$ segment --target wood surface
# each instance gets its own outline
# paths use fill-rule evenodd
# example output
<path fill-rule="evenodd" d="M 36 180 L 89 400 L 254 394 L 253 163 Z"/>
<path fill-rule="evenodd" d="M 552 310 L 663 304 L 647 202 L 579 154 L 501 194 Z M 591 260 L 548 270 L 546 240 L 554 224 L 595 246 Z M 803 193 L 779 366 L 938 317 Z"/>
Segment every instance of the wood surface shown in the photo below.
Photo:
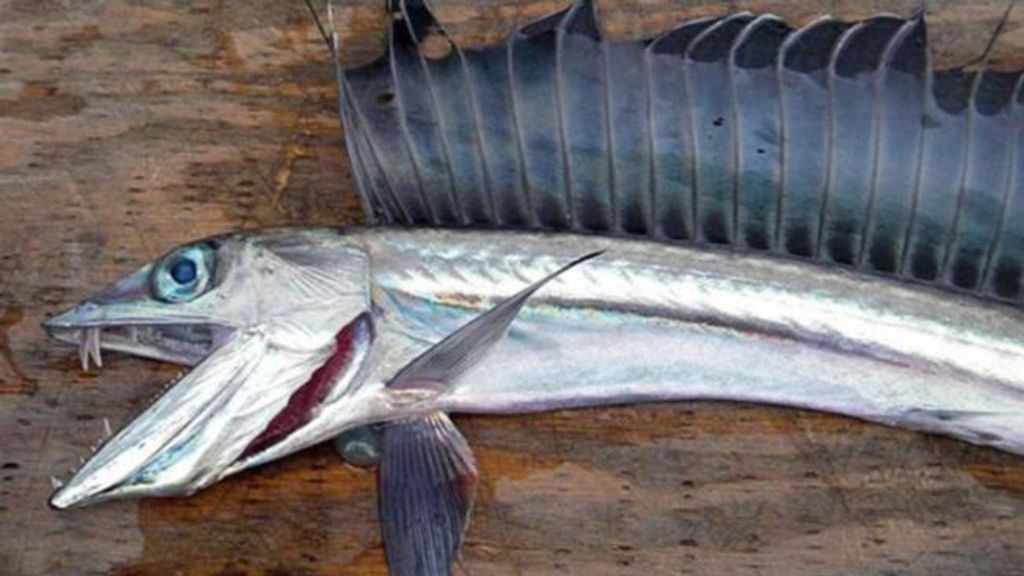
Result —
<path fill-rule="evenodd" d="M 46 339 L 39 322 L 181 243 L 225 230 L 282 225 L 350 225 L 358 221 L 358 207 L 336 114 L 336 97 L 327 54 L 300 2 L 161 2 L 0 0 L 0 575 L 89 574 L 385 574 L 371 473 L 346 467 L 323 445 L 229 480 L 188 499 L 121 501 L 64 513 L 47 509 L 50 475 L 62 476 L 102 433 L 104 417 L 116 426 L 131 419 L 178 369 L 108 353 L 103 371 L 80 372 L 75 351 Z M 510 417 L 456 418 L 478 457 L 483 478 L 461 574 L 637 574 L 762 575 L 1015 574 L 1024 566 L 1024 459 L 950 440 L 810 412 L 712 403 L 683 403 Z M 650 35 L 688 17 L 740 9 L 770 10 L 799 23 L 826 11 L 857 18 L 882 9 L 908 16 L 918 2 L 833 2 L 630 0 L 598 3 L 609 31 L 620 36 Z M 933 43 L 941 62 L 964 62 L 980 54 L 1003 9 L 1003 2 L 929 2 Z M 465 44 L 492 41 L 513 25 L 562 5 L 553 1 L 434 0 L 444 23 Z M 381 51 L 385 19 L 378 2 L 341 2 L 336 15 L 348 62 L 366 61 Z M 1014 13 L 994 52 L 1000 66 L 1021 65 L 1023 6 Z"/>

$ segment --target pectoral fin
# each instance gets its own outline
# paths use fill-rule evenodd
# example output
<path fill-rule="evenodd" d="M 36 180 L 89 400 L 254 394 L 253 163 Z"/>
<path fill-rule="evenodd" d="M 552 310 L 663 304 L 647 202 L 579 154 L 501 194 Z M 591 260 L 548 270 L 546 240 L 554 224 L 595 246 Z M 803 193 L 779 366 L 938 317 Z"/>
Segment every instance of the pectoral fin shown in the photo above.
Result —
<path fill-rule="evenodd" d="M 474 459 L 467 443 L 447 416 L 441 412 L 426 416 L 392 423 L 384 428 L 378 480 L 379 513 L 387 561 L 392 576 L 431 576 L 450 575 L 468 523 L 478 477 Z"/>
<path fill-rule="evenodd" d="M 468 521 L 477 479 L 475 463 L 467 443 L 444 413 L 436 412 L 427 415 L 388 423 L 382 433 L 378 477 L 379 510 L 386 555 L 393 576 L 432 576 L 452 574 L 452 565 L 459 551 Z M 575 266 L 601 254 L 596 251 L 573 261 L 522 290 L 458 329 L 404 367 L 387 385 L 391 390 L 409 392 L 413 400 L 448 389 L 458 377 L 490 351 L 505 335 L 510 325 L 527 300 L 546 283 Z M 342 453 L 353 444 L 350 437 L 339 437 Z"/>
<path fill-rule="evenodd" d="M 418 389 L 422 388 L 445 389 L 458 377 L 490 351 L 505 335 L 509 326 L 529 298 L 548 282 L 572 268 L 603 253 L 599 251 L 580 257 L 532 284 L 460 328 L 405 366 L 391 381 L 387 386 L 397 389 Z"/>

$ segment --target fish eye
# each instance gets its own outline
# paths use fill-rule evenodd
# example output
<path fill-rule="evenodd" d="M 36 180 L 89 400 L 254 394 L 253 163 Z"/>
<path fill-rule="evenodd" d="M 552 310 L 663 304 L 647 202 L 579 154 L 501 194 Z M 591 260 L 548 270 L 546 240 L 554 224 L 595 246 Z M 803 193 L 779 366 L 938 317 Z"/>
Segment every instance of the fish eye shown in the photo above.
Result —
<path fill-rule="evenodd" d="M 171 277 L 179 284 L 185 285 L 193 281 L 197 275 L 197 270 L 195 262 L 187 258 L 182 259 L 173 264 L 170 270 Z"/>
<path fill-rule="evenodd" d="M 192 300 L 204 292 L 208 288 L 213 271 L 214 251 L 212 247 L 206 244 L 197 244 L 180 248 L 165 256 L 154 268 L 151 279 L 151 286 L 154 297 L 167 303 L 177 303 Z"/>

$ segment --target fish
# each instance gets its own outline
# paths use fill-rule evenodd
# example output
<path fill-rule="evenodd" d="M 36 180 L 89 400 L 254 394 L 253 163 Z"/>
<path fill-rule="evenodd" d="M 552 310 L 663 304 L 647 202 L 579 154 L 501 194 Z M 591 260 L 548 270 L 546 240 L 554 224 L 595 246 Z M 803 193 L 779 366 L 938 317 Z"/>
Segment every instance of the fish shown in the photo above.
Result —
<path fill-rule="evenodd" d="M 124 497 L 189 495 L 239 472 L 330 440 L 351 463 L 376 467 L 381 528 L 391 574 L 451 574 L 468 526 L 479 473 L 470 447 L 449 414 L 509 414 L 654 401 L 721 400 L 763 403 L 831 412 L 1024 454 L 1024 311 L 1019 290 L 1024 231 L 1016 166 L 1021 125 L 1020 75 L 932 71 L 927 62 L 925 19 L 882 16 L 852 25 L 823 19 L 795 31 L 771 16 L 692 20 L 649 42 L 606 41 L 592 3 L 584 0 L 515 31 L 504 44 L 428 58 L 417 47 L 427 33 L 445 36 L 425 3 L 394 1 L 389 47 L 383 58 L 362 68 L 341 69 L 336 36 L 327 35 L 338 73 L 341 121 L 369 227 L 291 228 L 230 232 L 180 246 L 44 324 L 52 338 L 78 347 L 83 366 L 100 363 L 104 349 L 190 367 L 132 421 L 110 436 L 67 482 L 54 477 L 50 506 L 63 510 Z"/>

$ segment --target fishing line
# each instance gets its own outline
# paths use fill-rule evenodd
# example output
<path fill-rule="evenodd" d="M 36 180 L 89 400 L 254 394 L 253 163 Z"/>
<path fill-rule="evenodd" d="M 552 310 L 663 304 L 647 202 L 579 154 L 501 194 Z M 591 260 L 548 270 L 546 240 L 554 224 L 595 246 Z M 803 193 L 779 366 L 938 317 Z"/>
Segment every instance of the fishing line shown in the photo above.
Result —
<path fill-rule="evenodd" d="M 308 9 L 324 42 L 327 46 L 333 57 L 337 58 L 337 55 L 335 51 L 334 44 L 328 34 L 319 17 L 318 13 L 310 0 L 303 0 Z"/>
<path fill-rule="evenodd" d="M 986 68 L 990 60 L 991 54 L 998 39 L 1004 30 L 1017 0 L 1010 0 L 1004 11 L 1003 15 L 997 25 L 982 54 L 962 65 L 960 68 L 965 68 L 981 64 L 981 68 Z"/>

